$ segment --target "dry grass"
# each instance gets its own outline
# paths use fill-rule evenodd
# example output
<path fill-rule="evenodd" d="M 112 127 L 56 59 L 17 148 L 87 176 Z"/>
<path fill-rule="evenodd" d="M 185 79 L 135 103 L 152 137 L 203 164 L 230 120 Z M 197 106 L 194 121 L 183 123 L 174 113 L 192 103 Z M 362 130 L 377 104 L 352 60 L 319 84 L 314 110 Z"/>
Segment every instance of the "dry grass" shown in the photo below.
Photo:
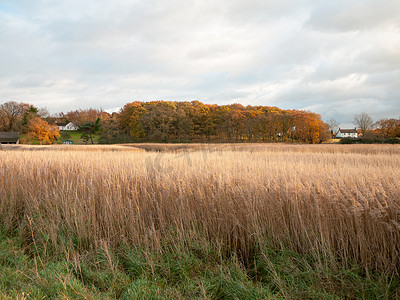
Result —
<path fill-rule="evenodd" d="M 174 234 L 174 244 L 184 245 L 201 236 L 227 253 L 234 252 L 246 259 L 258 248 L 268 243 L 272 247 L 290 247 L 298 252 L 311 255 L 320 261 L 321 268 L 328 263 L 343 266 L 352 261 L 369 270 L 400 273 L 400 147 L 393 145 L 366 146 L 362 145 L 199 145 L 189 145 L 190 152 L 151 152 L 117 151 L 113 148 L 97 146 L 101 151 L 94 153 L 83 147 L 76 151 L 63 151 L 71 148 L 53 147 L 34 152 L 14 147 L 14 151 L 0 151 L 0 223 L 9 231 L 18 231 L 29 242 L 40 241 L 53 249 L 67 249 L 73 242 L 81 248 L 103 246 L 105 240 L 110 246 L 126 242 L 157 250 L 161 249 L 167 238 Z M 128 150 L 132 147 L 117 146 Z M 68 236 L 66 241 L 59 236 Z"/>
<path fill-rule="evenodd" d="M 36 145 L 14 144 L 7 144 L 1 145 L 0 143 L 0 150 L 5 151 L 16 151 L 14 150 L 25 151 L 74 151 L 83 152 L 81 151 L 90 152 L 96 152 L 119 151 L 135 151 L 142 152 L 145 150 L 139 148 L 132 145 L 129 149 L 121 145 L 97 145 L 99 144 L 91 145 L 66 145 L 62 144 L 46 145 Z"/>
<path fill-rule="evenodd" d="M 211 151 L 225 151 L 229 150 L 234 151 L 257 152 L 265 152 L 266 150 L 269 152 L 290 152 L 313 153 L 357 153 L 365 155 L 386 154 L 394 155 L 399 154 L 399 150 L 398 146 L 388 145 L 369 145 L 355 144 L 351 145 L 325 144 L 315 144 L 311 145 L 274 143 L 267 144 L 263 143 L 231 143 L 209 144 L 200 143 L 180 144 L 152 143 L 134 143 L 130 144 L 122 144 L 118 146 L 131 147 L 148 151 L 167 152 L 202 151 L 200 150 Z"/>

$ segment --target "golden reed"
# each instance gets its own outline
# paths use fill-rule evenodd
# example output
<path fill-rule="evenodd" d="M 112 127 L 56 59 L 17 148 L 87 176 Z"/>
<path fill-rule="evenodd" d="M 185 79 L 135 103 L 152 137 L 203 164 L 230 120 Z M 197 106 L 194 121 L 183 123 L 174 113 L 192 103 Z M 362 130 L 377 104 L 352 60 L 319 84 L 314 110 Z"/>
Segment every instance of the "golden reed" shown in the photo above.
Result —
<path fill-rule="evenodd" d="M 323 263 L 334 262 L 339 264 L 358 263 L 366 269 L 400 273 L 400 147 L 395 145 L 242 145 L 200 145 L 164 146 L 165 152 L 141 152 L 130 146 L 106 147 L 11 147 L 0 149 L 0 222 L 5 230 L 19 232 L 29 240 L 32 235 L 55 248 L 68 247 L 59 236 L 66 236 L 82 247 L 95 247 L 106 241 L 111 245 L 128 243 L 144 247 L 161 248 L 165 238 L 173 233 L 176 241 L 184 243 L 201 234 L 207 241 L 247 258 L 256 249 L 268 243 L 272 247 L 289 247 L 301 253 L 312 255 Z"/>

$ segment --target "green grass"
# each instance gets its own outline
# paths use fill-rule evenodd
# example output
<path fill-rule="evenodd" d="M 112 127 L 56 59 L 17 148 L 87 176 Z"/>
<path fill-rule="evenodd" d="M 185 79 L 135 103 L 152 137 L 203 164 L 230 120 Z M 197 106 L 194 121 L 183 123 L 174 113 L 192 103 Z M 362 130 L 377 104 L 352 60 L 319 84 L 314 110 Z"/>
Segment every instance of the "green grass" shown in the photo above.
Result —
<path fill-rule="evenodd" d="M 39 241 L 26 245 L 19 238 L 0 233 L 0 299 L 39 299 L 43 298 L 58 299 L 202 299 L 371 299 L 395 299 L 400 297 L 400 285 L 398 277 L 380 274 L 365 274 L 356 267 L 343 270 L 321 268 L 318 262 L 309 257 L 284 249 L 276 250 L 265 248 L 254 255 L 253 260 L 245 265 L 234 256 L 223 256 L 220 251 L 204 242 L 195 242 L 183 247 L 177 247 L 171 243 L 166 243 L 161 252 L 154 252 L 129 245 L 121 245 L 116 249 L 110 249 L 105 243 L 93 249 L 80 252 L 73 248 L 65 249 L 65 254 L 57 253 L 49 254 Z"/>
<path fill-rule="evenodd" d="M 72 140 L 75 143 L 73 144 L 89 144 L 91 143 L 90 140 L 86 143 L 81 139 L 81 133 L 76 131 L 60 131 L 60 136 L 58 139 L 57 144 L 62 144 L 62 141 L 66 139 Z M 94 135 L 93 136 L 93 140 L 95 144 L 99 144 L 98 143 L 100 136 L 96 134 Z M 66 138 L 63 137 L 63 133 L 67 133 L 72 137 Z"/>
<path fill-rule="evenodd" d="M 60 131 L 60 136 L 57 141 L 54 142 L 54 144 L 62 144 L 62 141 L 68 139 L 73 141 L 75 145 L 76 144 L 90 144 L 90 141 L 87 142 L 89 143 L 85 143 L 84 140 L 81 139 L 81 133 L 80 133 L 76 131 Z M 94 144 L 98 144 L 98 142 L 100 137 L 98 134 L 94 134 L 93 137 Z M 22 134 L 21 137 L 21 141 L 28 140 L 28 139 L 26 134 Z M 30 143 L 34 145 L 38 145 L 40 144 L 39 141 L 35 140 L 34 141 L 30 141 Z M 63 137 L 62 133 L 67 133 L 71 136 L 67 138 Z"/>

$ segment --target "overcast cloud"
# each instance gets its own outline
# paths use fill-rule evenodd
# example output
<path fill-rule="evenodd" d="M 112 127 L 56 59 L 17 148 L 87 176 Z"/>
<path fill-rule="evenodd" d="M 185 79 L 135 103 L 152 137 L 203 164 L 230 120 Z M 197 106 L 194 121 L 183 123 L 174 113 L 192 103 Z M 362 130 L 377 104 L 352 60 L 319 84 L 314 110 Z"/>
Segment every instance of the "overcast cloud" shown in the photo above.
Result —
<path fill-rule="evenodd" d="M 304 0 L 300 1 L 278 0 L 137 0 L 133 1 L 121 0 L 108 1 L 100 0 L 0 0 L 0 101 L 21 101 L 48 108 L 52 113 L 92 107 L 115 110 L 130 101 L 173 100 L 199 100 L 206 103 L 278 106 L 285 109 L 303 109 L 320 113 L 325 121 L 333 116 L 344 126 L 352 126 L 353 115 L 363 112 L 370 114 L 375 121 L 382 118 L 400 117 L 400 0 L 346 0 L 324 1 Z"/>

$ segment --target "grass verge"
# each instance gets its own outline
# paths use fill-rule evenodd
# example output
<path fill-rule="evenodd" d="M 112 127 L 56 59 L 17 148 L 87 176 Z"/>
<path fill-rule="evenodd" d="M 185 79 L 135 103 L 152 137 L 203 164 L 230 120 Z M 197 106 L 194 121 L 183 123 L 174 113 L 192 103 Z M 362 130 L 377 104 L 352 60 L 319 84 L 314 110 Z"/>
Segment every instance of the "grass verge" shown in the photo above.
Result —
<path fill-rule="evenodd" d="M 287 249 L 273 249 L 266 247 L 254 254 L 252 262 L 246 265 L 234 255 L 223 255 L 218 248 L 203 241 L 178 246 L 173 243 L 173 237 L 167 241 L 160 252 L 156 252 L 125 244 L 115 248 L 110 248 L 105 241 L 98 248 L 79 252 L 77 249 L 67 248 L 64 254 L 46 253 L 42 243 L 26 245 L 16 236 L 7 235 L 3 231 L 0 235 L 0 298 L 5 299 L 143 299 L 369 299 L 395 299 L 400 297 L 400 283 L 398 277 L 382 274 L 367 274 L 356 266 L 345 269 L 326 269 L 312 257 L 303 256 Z"/>

